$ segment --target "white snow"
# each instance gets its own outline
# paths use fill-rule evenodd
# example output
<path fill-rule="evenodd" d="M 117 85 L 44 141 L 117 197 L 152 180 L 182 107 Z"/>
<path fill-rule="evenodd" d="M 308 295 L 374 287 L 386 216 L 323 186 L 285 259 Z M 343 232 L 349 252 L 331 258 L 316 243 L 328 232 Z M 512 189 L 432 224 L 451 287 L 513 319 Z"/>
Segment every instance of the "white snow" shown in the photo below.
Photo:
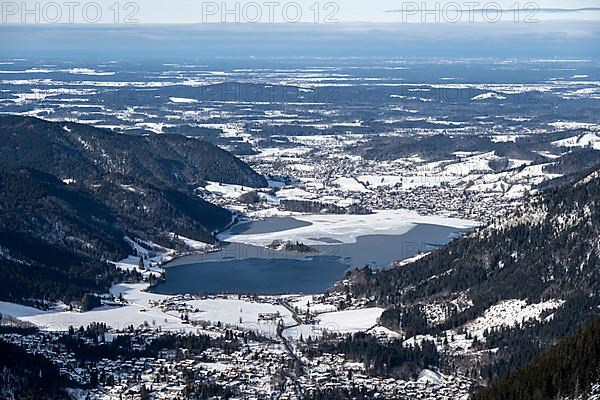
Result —
<path fill-rule="evenodd" d="M 369 187 L 373 188 L 394 186 L 402 183 L 404 177 L 399 175 L 362 175 L 357 178 L 359 182 L 360 182 Z"/>
<path fill-rule="evenodd" d="M 333 184 L 339 186 L 342 190 L 350 192 L 371 192 L 366 187 L 355 178 L 347 177 L 342 177 L 333 181 Z"/>
<path fill-rule="evenodd" d="M 93 69 L 85 68 L 54 69 L 31 68 L 24 70 L 6 70 L 0 71 L 0 74 L 38 74 L 61 73 L 66 73 L 79 75 L 102 76 L 110 76 L 115 75 L 115 72 L 100 72 Z M 0 65 L 8 65 L 7 63 L 3 63 Z"/>
<path fill-rule="evenodd" d="M 600 151 L 600 135 L 593 133 L 587 133 L 579 136 L 575 136 L 568 138 L 552 142 L 552 144 L 558 147 L 590 147 Z"/>
<path fill-rule="evenodd" d="M 489 164 L 492 161 L 500 159 L 494 152 L 481 153 L 465 152 L 455 152 L 455 159 L 420 164 L 409 170 L 405 174 L 399 175 L 387 175 L 365 174 L 359 176 L 358 180 L 364 184 L 369 188 L 392 187 L 402 190 L 409 190 L 420 187 L 430 187 L 439 186 L 444 184 L 453 185 L 464 184 L 463 178 L 473 180 L 479 178 L 482 174 L 495 182 L 503 178 L 499 173 L 494 173 Z M 529 162 L 524 160 L 510 160 L 509 169 Z"/>
<path fill-rule="evenodd" d="M 494 99 L 503 100 L 507 98 L 494 92 L 489 92 L 487 93 L 481 94 L 474 97 L 470 99 L 474 101 L 481 100 Z"/>
<path fill-rule="evenodd" d="M 521 136 L 517 135 L 510 135 L 507 134 L 503 135 L 499 135 L 491 136 L 490 139 L 492 142 L 497 143 L 514 142 Z"/>
<path fill-rule="evenodd" d="M 391 330 L 385 327 L 377 325 L 371 329 L 370 329 L 366 332 L 368 333 L 375 336 L 380 338 L 393 339 L 397 339 L 402 338 L 402 335 L 399 333 Z"/>
<path fill-rule="evenodd" d="M 564 300 L 552 299 L 538 303 L 528 304 L 527 300 L 514 299 L 502 301 L 492 306 L 479 317 L 467 323 L 461 327 L 473 337 L 477 337 L 478 340 L 485 340 L 484 333 L 486 329 L 489 331 L 502 327 L 513 327 L 529 320 L 539 320 L 544 312 L 555 310 L 564 304 Z M 439 351 L 450 350 L 461 353 L 469 350 L 473 345 L 474 339 L 468 338 L 465 333 L 458 334 L 459 329 L 446 331 L 436 339 L 436 338 L 430 335 L 418 335 L 405 340 L 405 345 L 413 345 L 421 342 L 425 340 L 431 341 L 436 343 Z M 434 318 L 439 321 L 443 320 L 438 305 L 433 304 L 426 306 L 426 312 L 428 312 L 428 319 L 432 317 L 430 313 L 438 309 L 438 316 Z M 443 344 L 442 337 L 448 339 L 448 345 Z"/>
<path fill-rule="evenodd" d="M 415 262 L 425 257 L 431 253 L 427 252 L 424 252 L 426 253 L 420 253 L 412 257 L 404 259 L 395 263 L 396 266 L 405 266 Z"/>
<path fill-rule="evenodd" d="M 64 70 L 60 70 L 60 72 L 66 72 L 72 74 L 84 75 L 97 76 L 110 76 L 115 75 L 115 72 L 100 72 L 93 69 L 85 68 L 69 68 L 71 69 Z"/>
<path fill-rule="evenodd" d="M 600 130 L 600 125 L 591 123 L 587 123 L 572 121 L 558 121 L 547 124 L 559 130 L 566 130 L 587 129 Z"/>
<path fill-rule="evenodd" d="M 295 215 L 294 218 L 301 221 L 309 222 L 311 225 L 283 231 L 257 234 L 245 234 L 237 235 L 226 232 L 218 237 L 222 240 L 231 242 L 251 244 L 261 246 L 265 246 L 276 240 L 284 240 L 299 241 L 309 245 L 323 245 L 322 242 L 309 239 L 326 237 L 345 243 L 355 243 L 358 236 L 379 234 L 386 235 L 400 235 L 407 232 L 418 224 L 429 224 L 453 227 L 459 229 L 467 229 L 476 227 L 480 224 L 474 221 L 436 216 L 423 216 L 413 211 L 405 210 L 380 210 L 368 215 Z"/>
<path fill-rule="evenodd" d="M 296 159 L 310 151 L 312 149 L 309 147 L 297 147 L 281 148 L 274 147 L 270 148 L 264 149 L 258 154 L 252 157 L 254 158 L 261 159 L 277 159 L 281 158 Z"/>
<path fill-rule="evenodd" d="M 70 311 L 45 312 L 32 308 L 4 303 L 1 307 L 7 315 L 11 315 L 21 320 L 29 322 L 43 329 L 53 331 L 66 331 L 71 326 L 76 328 L 100 321 L 115 329 L 125 329 L 130 325 L 137 327 L 146 323 L 157 328 L 160 326 L 163 330 L 178 330 L 197 331 L 194 327 L 184 324 L 179 317 L 167 314 L 157 309 L 148 307 L 148 300 L 161 300 L 164 296 L 141 292 L 148 286 L 145 284 L 122 284 L 114 287 L 111 291 L 116 295 L 123 293 L 124 298 L 131 303 L 123 307 L 101 307 L 85 313 Z"/>
<path fill-rule="evenodd" d="M 417 378 L 417 382 L 438 385 L 442 383 L 443 376 L 438 373 L 428 369 L 423 369 Z"/>
<path fill-rule="evenodd" d="M 9 315 L 13 317 L 18 318 L 36 315 L 43 314 L 46 312 L 34 308 L 22 305 L 0 301 L 0 313 L 4 315 Z"/>
<path fill-rule="evenodd" d="M 125 329 L 131 325 L 138 327 L 147 324 L 152 327 L 159 327 L 163 330 L 180 331 L 178 330 L 196 331 L 191 325 L 184 325 L 179 317 L 167 314 L 155 309 L 146 310 L 142 307 L 138 305 L 130 305 L 122 307 L 103 307 L 83 313 L 69 311 L 44 314 L 19 318 L 32 323 L 46 330 L 55 331 L 66 331 L 71 325 L 75 328 L 81 327 L 85 327 L 93 323 L 101 321 L 105 323 L 112 328 L 118 330 Z"/>
<path fill-rule="evenodd" d="M 186 98 L 173 97 L 169 97 L 169 99 L 172 103 L 181 104 L 193 104 L 198 103 L 198 100 L 194 99 Z"/>
<path fill-rule="evenodd" d="M 239 185 L 219 183 L 217 182 L 207 181 L 207 184 L 204 189 L 214 195 L 220 196 L 233 199 L 237 198 L 243 194 L 253 191 L 254 189 L 250 187 L 246 187 Z"/>
<path fill-rule="evenodd" d="M 590 388 L 588 393 L 586 393 L 579 395 L 574 396 L 576 397 L 561 398 L 561 400 L 600 400 L 600 382 L 598 383 L 592 384 L 591 388 Z"/>
<path fill-rule="evenodd" d="M 580 180 L 574 185 L 577 187 L 578 187 L 592 181 L 592 180 L 600 178 L 600 171 L 596 170 Z"/>
<path fill-rule="evenodd" d="M 314 325 L 300 325 L 284 330 L 284 336 L 291 338 L 297 339 L 302 335 L 305 339 L 310 336 L 314 338 L 322 335 L 324 331 L 343 334 L 369 330 L 377 325 L 379 318 L 385 309 L 381 308 L 364 308 L 366 309 L 350 310 L 320 314 L 318 317 L 318 323 Z"/>
<path fill-rule="evenodd" d="M 310 295 L 306 295 L 304 296 L 300 296 L 296 298 L 289 298 L 288 301 L 291 306 L 298 309 L 299 312 L 305 312 L 309 309 L 312 314 L 320 314 L 328 312 L 332 312 L 337 311 L 336 305 L 330 304 L 325 304 L 314 301 L 316 296 Z"/>
<path fill-rule="evenodd" d="M 189 300 L 185 303 L 195 309 L 199 309 L 198 313 L 192 313 L 188 316 L 191 320 L 210 321 L 213 323 L 219 322 L 245 330 L 258 332 L 264 335 L 275 337 L 277 334 L 277 321 L 259 321 L 259 314 L 264 313 L 278 313 L 280 314 L 284 324 L 289 326 L 294 324 L 290 311 L 283 306 L 266 303 L 260 303 L 252 302 L 231 297 L 226 299 Z"/>
<path fill-rule="evenodd" d="M 71 325 L 75 328 L 88 325 L 100 321 L 117 330 L 125 329 L 131 325 L 138 327 L 144 325 L 165 331 L 178 331 L 195 332 L 200 331 L 198 327 L 184 323 L 179 312 L 175 311 L 164 312 L 156 303 L 171 300 L 172 296 L 163 295 L 146 292 L 148 285 L 143 283 L 138 284 L 118 284 L 111 289 L 111 294 L 117 297 L 122 296 L 126 303 L 124 307 L 101 307 L 84 313 L 71 311 L 52 311 L 46 312 L 33 308 L 5 302 L 0 302 L 0 313 L 12 316 L 21 320 L 29 322 L 43 329 L 53 331 L 67 331 Z M 294 321 L 289 310 L 282 306 L 229 297 L 227 298 L 211 298 L 199 300 L 189 300 L 185 302 L 193 310 L 199 310 L 189 314 L 190 321 L 209 321 L 215 324 L 219 322 L 224 326 L 234 326 L 244 330 L 253 331 L 274 337 L 277 335 L 277 321 L 259 321 L 259 313 L 279 313 L 285 325 L 292 325 Z"/>
<path fill-rule="evenodd" d="M 558 174 L 551 174 L 544 171 L 544 167 L 549 164 L 537 164 L 526 166 L 522 169 L 505 171 L 494 174 L 486 174 L 478 176 L 465 178 L 465 182 L 469 184 L 466 190 L 487 193 L 501 193 L 505 198 L 515 199 L 521 197 L 534 186 L 541 183 L 546 180 L 555 178 L 561 176 Z"/>
<path fill-rule="evenodd" d="M 276 196 L 278 200 L 302 200 L 315 199 L 316 195 L 299 188 L 288 188 L 286 189 L 282 189 L 277 192 Z"/>
<path fill-rule="evenodd" d="M 135 124 L 136 127 L 142 129 L 148 130 L 155 133 L 161 134 L 163 133 L 163 129 L 169 127 L 173 127 L 176 125 L 163 123 L 149 122 L 141 122 Z"/>
<path fill-rule="evenodd" d="M 538 303 L 530 304 L 525 300 L 512 299 L 514 300 L 505 300 L 498 303 L 489 308 L 482 316 L 468 323 L 464 326 L 472 335 L 476 335 L 481 339 L 485 329 L 497 328 L 502 326 L 511 327 L 531 319 L 538 320 L 544 311 L 557 309 L 564 304 L 564 300 L 550 300 Z"/>
<path fill-rule="evenodd" d="M 190 249 L 194 251 L 208 251 L 214 249 L 215 247 L 214 245 L 207 243 L 191 239 L 175 233 L 171 232 L 169 235 L 172 240 L 177 240 L 182 242 Z"/>

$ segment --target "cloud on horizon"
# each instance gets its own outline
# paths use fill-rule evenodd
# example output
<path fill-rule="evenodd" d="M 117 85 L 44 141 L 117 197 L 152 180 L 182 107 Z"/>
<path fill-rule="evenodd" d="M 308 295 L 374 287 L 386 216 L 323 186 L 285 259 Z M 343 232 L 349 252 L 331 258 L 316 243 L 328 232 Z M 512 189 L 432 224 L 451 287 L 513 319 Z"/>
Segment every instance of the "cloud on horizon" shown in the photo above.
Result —
<path fill-rule="evenodd" d="M 600 58 L 600 26 L 592 22 L 566 21 L 560 24 L 540 22 L 535 24 L 496 23 L 430 24 L 368 24 L 364 23 L 344 24 L 228 24 L 118 25 L 31 25 L 17 24 L 0 26 L 0 50 L 5 57 L 61 57 L 65 55 L 107 58 L 123 56 L 140 58 L 179 57 L 317 57 L 465 57 L 498 58 L 573 57 L 595 59 Z"/>

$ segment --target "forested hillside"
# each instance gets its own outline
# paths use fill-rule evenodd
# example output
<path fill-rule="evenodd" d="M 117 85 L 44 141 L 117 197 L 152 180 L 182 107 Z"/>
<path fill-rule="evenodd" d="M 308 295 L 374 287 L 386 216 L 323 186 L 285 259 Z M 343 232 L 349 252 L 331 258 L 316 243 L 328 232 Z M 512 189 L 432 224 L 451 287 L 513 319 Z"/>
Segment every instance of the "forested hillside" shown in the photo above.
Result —
<path fill-rule="evenodd" d="M 54 123 L 26 117 L 4 116 L 0 118 L 0 214 L 0 299 L 19 302 L 27 299 L 80 300 L 85 292 L 104 292 L 121 276 L 109 262 L 121 259 L 134 252 L 125 237 L 155 242 L 166 247 L 178 249 L 185 244 L 172 241 L 173 234 L 207 243 L 215 243 L 214 234 L 231 225 L 233 218 L 231 212 L 202 200 L 193 190 L 206 179 L 246 185 L 262 186 L 267 182 L 245 164 L 230 154 L 214 146 L 195 139 L 167 135 L 141 136 L 119 134 L 82 125 L 66 123 Z"/>
<path fill-rule="evenodd" d="M 484 351 L 486 355 L 472 372 L 489 379 L 494 379 L 527 362 L 538 352 L 574 330 L 599 312 L 600 298 L 600 172 L 595 171 L 573 183 L 527 198 L 524 206 L 514 212 L 467 236 L 456 240 L 447 246 L 411 264 L 377 272 L 365 269 L 355 272 L 349 289 L 356 296 L 370 297 L 377 304 L 388 308 L 381 318 L 381 323 L 393 329 L 402 331 L 407 337 L 426 334 L 439 335 L 449 331 L 458 332 L 464 324 L 482 316 L 494 305 L 504 306 L 506 301 L 524 301 L 523 306 L 548 301 L 560 303 L 555 311 L 542 312 L 528 321 L 517 321 L 514 325 L 487 331 L 485 340 L 475 343 L 472 349 Z M 431 309 L 438 309 L 435 319 Z"/>
<path fill-rule="evenodd" d="M 119 260 L 134 252 L 124 237 L 140 238 L 173 247 L 178 245 L 171 242 L 167 233 L 174 232 L 180 235 L 209 243 L 215 242 L 212 232 L 225 228 L 232 220 L 231 213 L 186 192 L 172 189 L 160 189 L 148 184 L 117 176 L 109 176 L 89 181 L 87 186 L 76 184 L 67 185 L 53 176 L 34 170 L 22 168 L 17 170 L 0 171 L 0 208 L 2 215 L 0 222 L 0 277 L 0 300 L 18 301 L 22 298 L 60 298 L 67 301 L 80 299 L 84 289 L 88 291 L 105 291 L 118 277 L 117 271 L 105 260 Z"/>
<path fill-rule="evenodd" d="M 474 396 L 472 400 L 548 400 L 572 398 L 586 399 L 594 389 L 595 395 L 600 396 L 600 319 L 594 319 L 576 332 L 545 351 L 526 366 L 510 373 L 507 377 L 493 384 Z"/>
<path fill-rule="evenodd" d="M 122 134 L 81 124 L 50 122 L 34 118 L 9 115 L 0 117 L 0 164 L 6 167 L 29 167 L 49 173 L 61 179 L 86 179 L 96 174 L 113 173 L 141 179 L 154 184 L 171 186 L 190 185 L 197 187 L 207 180 L 256 187 L 265 187 L 267 183 L 265 178 L 255 172 L 243 162 L 227 152 L 207 142 L 178 135 L 164 135 L 150 134 L 144 135 Z"/>

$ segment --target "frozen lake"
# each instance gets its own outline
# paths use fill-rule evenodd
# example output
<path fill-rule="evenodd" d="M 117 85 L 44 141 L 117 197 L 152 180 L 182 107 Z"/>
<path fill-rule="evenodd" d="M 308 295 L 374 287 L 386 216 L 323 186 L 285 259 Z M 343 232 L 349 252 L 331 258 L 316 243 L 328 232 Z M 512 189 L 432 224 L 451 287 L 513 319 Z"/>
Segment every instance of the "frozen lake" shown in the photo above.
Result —
<path fill-rule="evenodd" d="M 343 276 L 348 269 L 368 265 L 374 268 L 386 268 L 394 261 L 411 257 L 422 251 L 430 251 L 448 242 L 467 230 L 445 226 L 429 224 L 417 224 L 405 233 L 396 235 L 370 235 L 358 236 L 355 243 L 340 243 L 336 240 L 325 237 L 310 238 L 322 245 L 311 245 L 316 253 L 304 253 L 276 251 L 260 246 L 236 242 L 225 243 L 221 252 L 183 257 L 173 261 L 167 267 L 166 275 L 167 280 L 153 289 L 154 292 L 169 294 L 197 293 L 202 294 L 229 293 L 243 293 L 264 295 L 294 293 L 322 293 Z M 242 236 L 270 232 L 281 232 L 281 239 L 286 240 L 285 231 L 304 226 L 308 223 L 289 217 L 274 217 L 235 226 L 231 233 Z"/>

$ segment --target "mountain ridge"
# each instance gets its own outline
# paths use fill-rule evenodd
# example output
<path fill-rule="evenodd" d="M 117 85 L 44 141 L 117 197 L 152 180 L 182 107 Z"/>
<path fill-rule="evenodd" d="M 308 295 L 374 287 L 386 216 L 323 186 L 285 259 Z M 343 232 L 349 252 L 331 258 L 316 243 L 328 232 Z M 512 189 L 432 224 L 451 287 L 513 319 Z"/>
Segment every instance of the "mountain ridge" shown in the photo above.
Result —
<path fill-rule="evenodd" d="M 225 229 L 236 221 L 232 212 L 203 200 L 194 190 L 208 180 L 261 187 L 267 185 L 266 179 L 234 156 L 211 144 L 174 135 L 127 135 L 79 124 L 46 121 L 30 117 L 0 116 L 0 250 L 0 300 L 22 302 L 31 299 L 63 300 L 67 303 L 80 300 L 86 292 L 105 293 L 110 286 L 125 277 L 109 261 L 120 260 L 135 252 L 126 238 L 138 239 L 176 250 L 187 251 L 186 238 L 212 244 L 216 243 L 215 233 Z"/>
<path fill-rule="evenodd" d="M 0 160 L 5 167 L 27 167 L 37 169 L 54 175 L 61 179 L 83 179 L 93 175 L 105 173 L 118 173 L 169 186 L 179 186 L 183 185 L 200 186 L 207 180 L 253 187 L 267 187 L 267 181 L 244 163 L 224 150 L 204 141 L 177 135 L 160 135 L 156 134 L 138 135 L 119 133 L 86 125 L 69 122 L 53 122 L 31 117 L 7 115 L 0 117 L 0 132 L 2 140 L 0 147 Z"/>
<path fill-rule="evenodd" d="M 439 344 L 453 361 L 475 375 L 491 379 L 502 376 L 510 370 L 527 362 L 536 354 L 600 313 L 600 207 L 600 171 L 592 170 L 571 183 L 530 196 L 510 215 L 499 219 L 410 264 L 383 271 L 372 271 L 367 268 L 355 271 L 345 288 L 355 296 L 371 299 L 374 305 L 387 307 L 379 320 L 384 326 L 404 333 L 407 338 L 429 336 L 441 338 Z M 528 319 L 507 322 L 511 314 L 501 314 L 496 320 L 490 320 L 496 311 L 510 313 L 518 302 L 526 310 L 540 309 Z M 484 321 L 489 328 L 473 336 L 473 321 Z M 472 372 L 469 358 L 473 352 L 479 352 L 477 370 Z M 447 339 L 455 336 L 464 337 L 464 346 Z"/>

